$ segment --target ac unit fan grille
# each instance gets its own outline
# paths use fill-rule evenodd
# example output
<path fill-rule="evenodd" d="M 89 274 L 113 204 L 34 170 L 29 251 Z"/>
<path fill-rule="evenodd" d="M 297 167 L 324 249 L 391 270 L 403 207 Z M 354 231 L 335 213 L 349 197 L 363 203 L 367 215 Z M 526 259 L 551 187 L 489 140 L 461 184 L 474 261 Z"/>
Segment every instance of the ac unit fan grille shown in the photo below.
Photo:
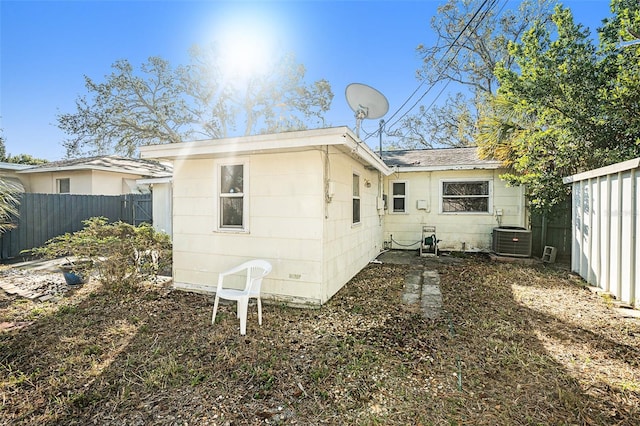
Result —
<path fill-rule="evenodd" d="M 500 255 L 516 257 L 531 257 L 531 244 L 532 242 L 531 231 L 521 228 L 494 228 L 493 233 L 493 250 L 496 254 Z"/>

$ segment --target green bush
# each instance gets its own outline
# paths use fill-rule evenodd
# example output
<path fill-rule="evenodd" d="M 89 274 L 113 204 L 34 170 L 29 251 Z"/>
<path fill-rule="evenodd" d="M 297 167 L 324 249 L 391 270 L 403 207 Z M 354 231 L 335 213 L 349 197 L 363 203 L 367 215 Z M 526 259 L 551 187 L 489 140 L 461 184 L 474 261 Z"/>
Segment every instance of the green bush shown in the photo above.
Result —
<path fill-rule="evenodd" d="M 168 235 L 155 231 L 148 223 L 136 227 L 123 222 L 108 223 L 108 219 L 104 217 L 93 217 L 83 222 L 84 228 L 73 233 L 68 233 L 49 240 L 43 246 L 28 251 L 34 255 L 49 258 L 72 257 L 75 262 L 89 261 L 85 273 L 97 270 L 99 281 L 107 288 L 114 290 L 131 290 L 147 279 L 155 279 L 160 272 L 169 268 L 172 260 L 171 243 Z"/>

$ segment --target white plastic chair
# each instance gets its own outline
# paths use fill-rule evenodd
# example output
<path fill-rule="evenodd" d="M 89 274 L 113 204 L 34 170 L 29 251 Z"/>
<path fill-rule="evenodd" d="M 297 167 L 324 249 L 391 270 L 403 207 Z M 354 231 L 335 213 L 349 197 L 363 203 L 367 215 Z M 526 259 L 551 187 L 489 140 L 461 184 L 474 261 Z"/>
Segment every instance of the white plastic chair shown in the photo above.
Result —
<path fill-rule="evenodd" d="M 237 301 L 237 316 L 240 320 L 240 334 L 245 336 L 247 319 L 248 303 L 250 298 L 257 298 L 259 326 L 262 324 L 262 311 L 261 296 L 260 296 L 262 280 L 272 269 L 272 265 L 268 262 L 264 260 L 251 260 L 224 272 L 220 273 L 217 286 L 212 318 L 212 324 L 214 324 L 219 301 L 220 298 L 228 300 L 233 300 Z M 223 284 L 224 278 L 230 275 L 237 274 L 246 270 L 246 283 L 244 289 L 223 288 Z"/>

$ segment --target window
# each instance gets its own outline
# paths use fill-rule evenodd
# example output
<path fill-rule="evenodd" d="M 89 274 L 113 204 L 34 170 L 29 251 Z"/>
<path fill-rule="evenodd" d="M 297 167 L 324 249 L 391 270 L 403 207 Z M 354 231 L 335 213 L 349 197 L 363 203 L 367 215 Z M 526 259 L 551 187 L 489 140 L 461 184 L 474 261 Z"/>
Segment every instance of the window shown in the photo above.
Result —
<path fill-rule="evenodd" d="M 219 227 L 227 229 L 243 229 L 245 224 L 244 220 L 245 204 L 244 179 L 244 165 L 221 165 L 219 169 L 220 174 L 219 179 L 220 184 L 219 191 L 219 212 L 220 218 Z"/>
<path fill-rule="evenodd" d="M 392 213 L 406 213 L 406 182 L 392 182 Z"/>
<path fill-rule="evenodd" d="M 63 179 L 56 179 L 56 183 L 57 193 L 63 194 L 66 193 L 70 193 L 70 180 L 69 178 L 65 178 Z"/>
<path fill-rule="evenodd" d="M 353 210 L 352 223 L 360 223 L 360 197 L 359 180 L 359 176 L 353 173 L 353 193 L 352 204 Z"/>
<path fill-rule="evenodd" d="M 490 188 L 490 181 L 456 181 L 454 182 L 442 182 L 442 212 L 489 212 Z"/>

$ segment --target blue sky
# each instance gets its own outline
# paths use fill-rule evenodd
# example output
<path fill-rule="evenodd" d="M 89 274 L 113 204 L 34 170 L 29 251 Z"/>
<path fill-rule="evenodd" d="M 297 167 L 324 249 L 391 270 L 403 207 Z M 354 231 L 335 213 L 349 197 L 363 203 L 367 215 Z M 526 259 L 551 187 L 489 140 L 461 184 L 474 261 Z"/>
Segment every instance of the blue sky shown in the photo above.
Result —
<path fill-rule="evenodd" d="M 277 50 L 295 52 L 298 61 L 306 66 L 308 83 L 323 78 L 329 81 L 335 96 L 327 120 L 331 125 L 355 127 L 355 119 L 345 100 L 344 91 L 349 82 L 365 83 L 384 93 L 390 104 L 390 115 L 397 110 L 418 85 L 415 75 L 421 64 L 415 50 L 419 44 L 431 45 L 436 41 L 428 23 L 442 1 L 270 1 L 251 2 L 197 1 L 18 1 L 0 0 L 0 126 L 3 130 L 7 152 L 13 155 L 26 154 L 50 160 L 62 159 L 65 153 L 61 144 L 66 136 L 56 127 L 56 114 L 75 112 L 75 100 L 86 93 L 83 75 L 99 81 L 111 72 L 111 65 L 118 59 L 128 59 L 136 68 L 151 56 L 161 56 L 175 65 L 188 63 L 188 49 L 195 44 L 203 46 L 224 39 L 223 30 L 243 28 L 248 32 L 267 34 Z M 573 11 L 576 20 L 594 31 L 610 13 L 608 0 L 575 0 L 562 2 Z M 378 119 L 363 122 L 363 130 L 376 130 Z M 513 7 L 516 2 L 510 1 L 508 7 Z"/>

